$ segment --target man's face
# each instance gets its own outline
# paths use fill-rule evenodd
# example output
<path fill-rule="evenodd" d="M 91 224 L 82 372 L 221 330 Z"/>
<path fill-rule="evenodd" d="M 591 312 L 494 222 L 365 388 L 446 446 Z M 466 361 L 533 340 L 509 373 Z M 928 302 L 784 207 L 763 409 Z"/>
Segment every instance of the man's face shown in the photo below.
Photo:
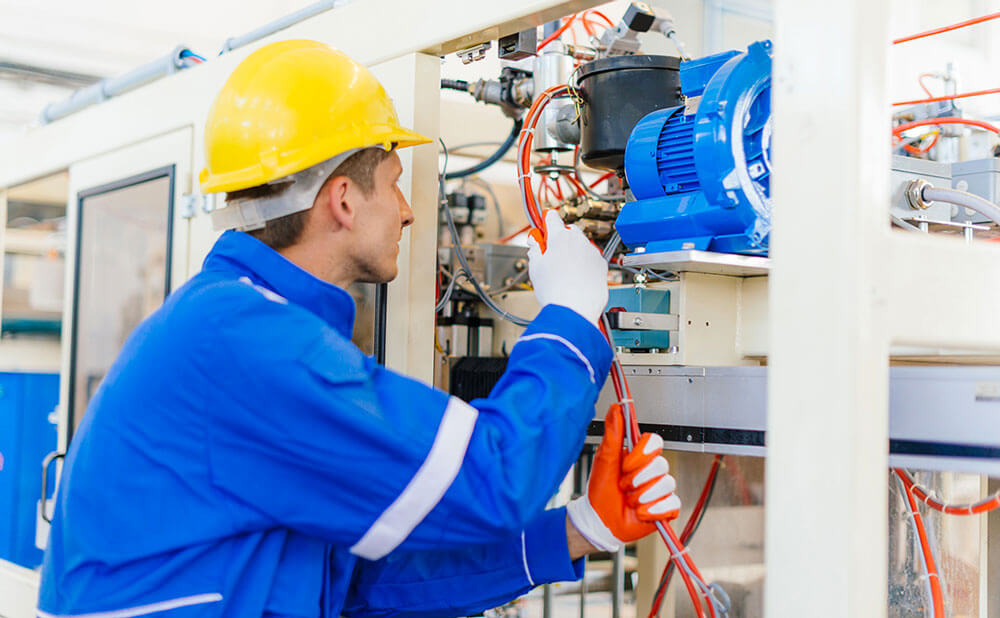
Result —
<path fill-rule="evenodd" d="M 402 173 L 402 166 L 398 155 L 394 151 L 377 166 L 374 176 L 374 190 L 371 195 L 361 197 L 362 202 L 357 211 L 355 232 L 354 255 L 355 267 L 359 274 L 357 280 L 370 283 L 381 283 L 390 281 L 398 275 L 397 260 L 402 230 L 413 222 L 413 213 L 397 184 Z"/>

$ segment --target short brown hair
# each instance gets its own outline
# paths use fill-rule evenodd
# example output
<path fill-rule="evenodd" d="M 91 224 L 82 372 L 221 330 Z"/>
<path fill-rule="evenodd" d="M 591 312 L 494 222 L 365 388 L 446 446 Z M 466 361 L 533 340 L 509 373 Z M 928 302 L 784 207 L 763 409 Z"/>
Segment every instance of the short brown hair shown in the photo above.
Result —
<path fill-rule="evenodd" d="M 351 156 L 338 166 L 322 184 L 319 193 L 335 177 L 345 176 L 357 184 L 365 196 L 370 196 L 375 190 L 375 169 L 392 153 L 381 148 L 366 148 Z M 262 228 L 248 231 L 249 234 L 275 250 L 280 250 L 295 244 L 300 238 L 311 210 L 311 208 L 267 221 Z M 258 186 L 235 192 L 227 193 L 226 201 L 243 198 L 253 199 L 273 196 L 284 191 L 288 185 L 276 184 Z"/>

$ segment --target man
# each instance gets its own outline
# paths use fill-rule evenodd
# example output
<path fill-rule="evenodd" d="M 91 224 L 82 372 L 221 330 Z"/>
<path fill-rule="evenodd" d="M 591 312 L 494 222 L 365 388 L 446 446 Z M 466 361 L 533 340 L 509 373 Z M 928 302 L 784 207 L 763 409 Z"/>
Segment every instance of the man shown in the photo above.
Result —
<path fill-rule="evenodd" d="M 635 452 L 623 455 L 621 415 L 612 411 L 586 496 L 565 509 L 543 509 L 579 451 L 610 361 L 609 348 L 595 325 L 607 301 L 605 262 L 580 232 L 550 218 L 547 251 L 531 248 L 530 271 L 543 310 L 511 351 L 508 370 L 487 399 L 467 403 L 381 367 L 350 343 L 355 306 L 345 289 L 355 281 L 386 282 L 397 276 L 398 240 L 414 216 L 396 184 L 402 169 L 395 149 L 430 141 L 399 126 L 391 101 L 368 70 L 320 42 L 286 41 L 266 46 L 245 59 L 225 84 L 208 117 L 202 190 L 228 192 L 216 222 L 249 231 L 225 231 L 197 274 L 134 332 L 95 396 L 67 455 L 42 577 L 39 616 L 282 616 L 461 615 L 501 604 L 540 583 L 581 577 L 581 556 L 598 549 L 610 551 L 653 530 L 651 522 L 676 516 L 679 506 L 657 436 L 644 436 Z"/>

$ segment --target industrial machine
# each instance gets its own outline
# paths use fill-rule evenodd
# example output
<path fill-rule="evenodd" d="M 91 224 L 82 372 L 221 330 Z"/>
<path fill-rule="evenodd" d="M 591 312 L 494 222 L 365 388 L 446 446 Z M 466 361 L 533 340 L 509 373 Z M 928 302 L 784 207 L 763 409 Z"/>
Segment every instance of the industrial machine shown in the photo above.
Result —
<path fill-rule="evenodd" d="M 685 104 L 647 114 L 633 129 L 625 152 L 625 168 L 628 184 L 637 201 L 628 202 L 615 223 L 624 243 L 637 252 L 654 252 L 686 249 L 758 255 L 767 255 L 771 215 L 769 183 L 771 131 L 771 43 L 766 41 L 752 44 L 746 52 L 729 52 L 680 63 L 680 82 Z"/>
<path fill-rule="evenodd" d="M 418 213 L 401 246 L 399 278 L 389 285 L 354 291 L 360 308 L 355 341 L 386 364 L 468 399 L 484 396 L 503 372 L 508 353 L 538 308 L 530 287 L 522 223 L 543 208 L 557 208 L 566 223 L 577 223 L 608 257 L 612 280 L 605 323 L 642 430 L 663 435 L 686 507 L 676 526 L 706 578 L 726 591 L 729 616 L 760 616 L 767 578 L 789 576 L 765 561 L 765 522 L 801 524 L 769 502 L 781 487 L 764 486 L 764 463 L 778 450 L 787 457 L 767 475 L 788 472 L 788 432 L 776 432 L 772 404 L 789 407 L 791 385 L 816 375 L 808 403 L 818 410 L 844 392 L 842 363 L 815 363 L 791 381 L 788 355 L 777 361 L 790 300 L 771 271 L 815 268 L 828 305 L 843 313 L 857 306 L 874 307 L 880 321 L 840 323 L 833 308 L 814 324 L 815 304 L 793 318 L 814 327 L 799 338 L 835 358 L 842 352 L 818 335 L 830 330 L 846 340 L 859 328 L 897 332 L 886 345 L 887 369 L 888 465 L 912 470 L 894 477 L 889 491 L 889 616 L 983 614 L 1000 599 L 985 567 L 995 561 L 996 518 L 954 520 L 931 501 L 968 502 L 984 513 L 1000 472 L 1000 429 L 993 420 L 1000 396 L 1000 356 L 991 348 L 988 302 L 978 318 L 918 320 L 946 297 L 944 277 L 917 279 L 935 263 L 915 260 L 927 243 L 955 235 L 941 263 L 956 265 L 964 250 L 979 257 L 974 266 L 951 267 L 950 278 L 992 270 L 987 240 L 997 235 L 1000 170 L 981 133 L 969 135 L 951 121 L 971 120 L 951 101 L 902 106 L 893 116 L 895 143 L 888 171 L 888 203 L 866 202 L 885 222 L 875 250 L 862 238 L 829 238 L 828 223 L 861 220 L 853 202 L 831 204 L 817 182 L 794 198 L 824 204 L 823 213 L 790 234 L 823 240 L 828 251 L 858 244 L 883 273 L 855 289 L 823 262 L 794 264 L 770 253 L 773 215 L 771 185 L 806 155 L 786 145 L 785 163 L 771 167 L 772 127 L 772 65 L 803 46 L 786 36 L 784 50 L 764 40 L 691 53 L 679 42 L 688 27 L 660 7 L 634 2 L 612 14 L 565 3 L 514 1 L 477 6 L 477 27 L 446 19 L 415 44 L 410 21 L 386 23 L 381 5 L 330 2 L 226 43 L 224 53 L 201 64 L 186 49 L 115 82 L 102 103 L 91 95 L 51 107 L 44 128 L 28 134 L 12 156 L 0 153 L 0 189 L 62 169 L 68 175 L 65 301 L 57 451 L 35 481 L 53 479 L 88 399 L 126 331 L 196 271 L 216 236 L 208 223 L 216 201 L 198 193 L 191 173 L 201 167 L 201 126 L 212 96 L 246 47 L 275 38 L 321 37 L 369 64 L 392 96 L 402 117 L 421 132 L 489 140 L 497 148 L 467 167 L 456 163 L 459 142 L 448 155 L 429 146 L 405 151 L 401 189 Z M 526 598 L 550 618 L 561 592 L 608 599 L 617 617 L 633 589 L 639 614 L 689 615 L 693 606 L 670 572 L 668 553 L 658 541 L 641 542 L 638 551 L 591 562 L 584 586 L 549 587 Z M 0 556 L 0 615 L 20 618 L 34 615 L 35 565 Z M 947 584 L 949 612 L 938 611 L 923 584 L 932 579 L 907 496 L 918 496 L 940 559 L 936 577 Z M 26 546 L 33 562 L 46 540 L 41 486 L 19 502 L 37 508 L 36 534 Z M 459 120 L 440 114 L 441 88 L 458 92 L 478 111 Z M 598 440 L 606 406 L 621 398 L 609 382 L 596 408 L 590 442 Z M 821 415 L 823 427 L 839 427 L 852 410 L 822 414 L 797 407 L 795 419 Z M 357 42 L 359 23 L 390 29 L 377 46 Z M 586 482 L 586 450 L 555 504 Z M 447 74 L 453 54 L 466 70 L 498 60 L 490 74 Z M 867 271 L 838 253 L 851 278 Z M 450 3 L 432 2 L 419 10 L 448 14 Z M 888 251 L 912 243 L 909 262 Z M 143 237 L 127 227 L 144 212 Z M 859 294 L 846 309 L 841 301 L 845 288 Z M 971 346 L 966 324 L 987 343 Z M 825 450 L 825 434 L 804 447 Z M 793 506 L 831 511 L 828 503 Z M 940 80 L 957 93 L 951 72 Z M 823 586 L 821 576 L 797 586 Z M 50 148 L 62 136 L 71 148 Z M 502 128 L 484 136 L 478 125 Z M 515 615 L 517 604 L 494 615 Z M 991 600 L 980 603 L 974 584 Z M 824 535 L 795 539 L 808 545 Z"/>

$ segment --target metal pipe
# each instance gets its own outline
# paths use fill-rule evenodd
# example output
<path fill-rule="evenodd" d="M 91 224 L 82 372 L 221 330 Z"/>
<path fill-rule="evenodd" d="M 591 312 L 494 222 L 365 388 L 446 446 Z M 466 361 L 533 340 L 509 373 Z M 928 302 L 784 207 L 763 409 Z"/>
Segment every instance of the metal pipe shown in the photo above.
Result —
<path fill-rule="evenodd" d="M 50 104 L 43 109 L 40 120 L 42 124 L 47 124 L 76 112 L 83 108 L 129 91 L 150 82 L 188 67 L 188 63 L 181 55 L 189 49 L 182 45 L 177 47 L 169 54 L 117 77 L 104 79 L 93 85 L 76 91 L 67 98 Z"/>
<path fill-rule="evenodd" d="M 622 607 L 624 600 L 624 546 L 613 555 L 612 572 L 613 576 L 612 589 L 612 618 L 621 618 L 622 614 Z"/>
<path fill-rule="evenodd" d="M 68 98 L 48 105 L 41 114 L 41 124 L 47 124 L 76 112 L 83 108 L 103 101 L 190 66 L 180 53 L 188 50 L 183 46 L 179 46 L 168 56 L 142 66 L 121 76 L 103 80 L 91 86 L 76 91 Z M 353 0 L 322 0 L 253 30 L 243 35 L 227 38 L 219 55 L 261 39 L 325 11 L 347 4 Z"/>
<path fill-rule="evenodd" d="M 989 218 L 995 223 L 1000 224 L 1000 207 L 985 199 L 973 194 L 955 189 L 941 188 L 930 186 L 924 186 L 921 197 L 927 202 L 945 202 L 970 209 Z"/>
<path fill-rule="evenodd" d="M 564 52 L 561 41 L 557 40 L 546 46 L 535 60 L 533 70 L 533 93 L 536 98 L 548 88 L 557 85 L 566 83 L 568 60 Z M 542 112 L 538 125 L 539 129 L 534 134 L 533 148 L 536 152 L 571 151 L 573 147 L 558 140 L 548 132 L 547 127 L 555 122 L 558 109 L 555 105 L 551 105 Z M 560 26 L 560 21 L 556 20 L 543 25 L 543 36 L 547 37 L 554 33 Z"/>
<path fill-rule="evenodd" d="M 227 38 L 224 43 L 220 55 L 261 39 L 298 23 L 321 13 L 346 4 L 351 0 L 322 0 L 317 2 L 239 36 Z"/>

